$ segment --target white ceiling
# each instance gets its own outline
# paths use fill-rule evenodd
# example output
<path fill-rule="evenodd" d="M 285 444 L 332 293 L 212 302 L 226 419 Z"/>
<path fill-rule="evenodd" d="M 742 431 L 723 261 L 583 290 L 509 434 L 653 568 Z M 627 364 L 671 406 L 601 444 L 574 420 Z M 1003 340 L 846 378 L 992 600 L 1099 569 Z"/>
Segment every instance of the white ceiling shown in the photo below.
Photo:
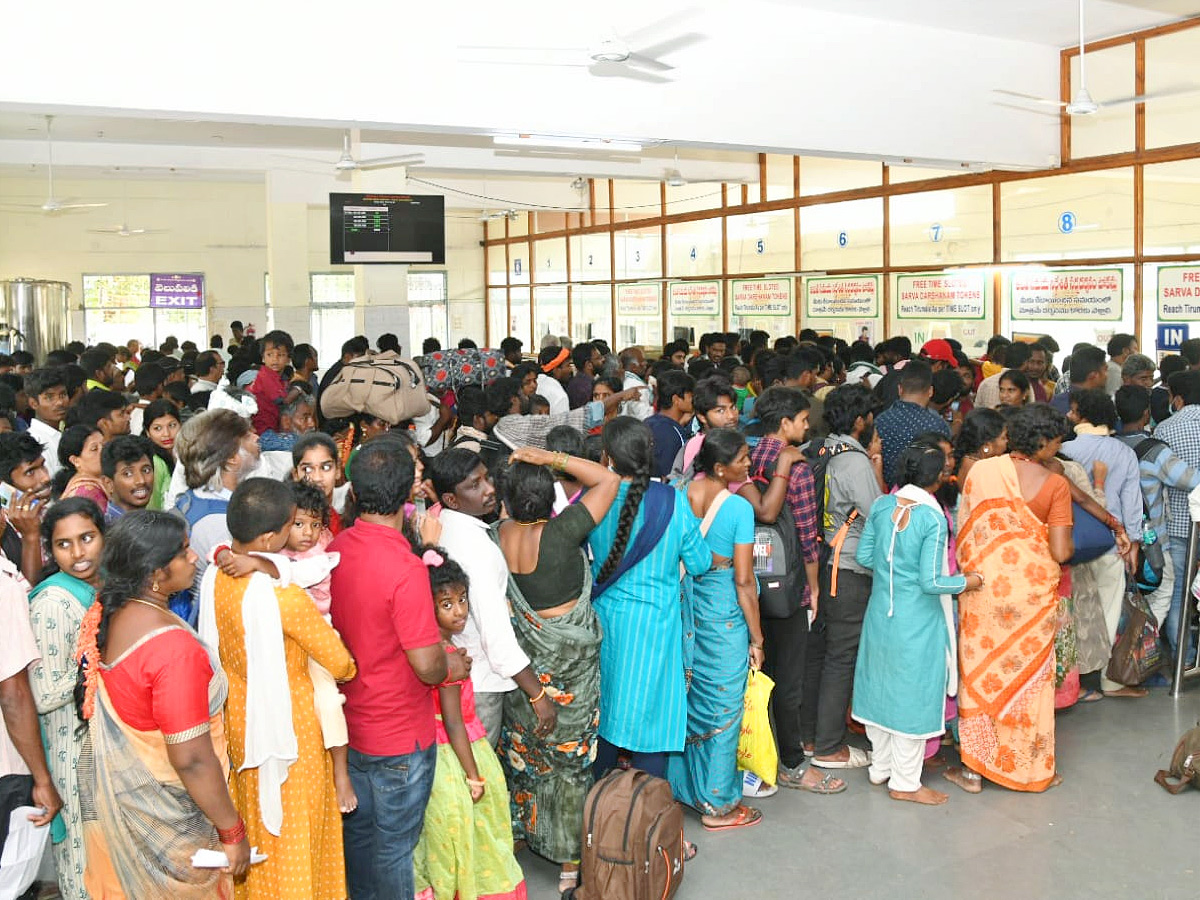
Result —
<path fill-rule="evenodd" d="M 676 153 L 689 180 L 751 180 L 759 150 L 923 161 L 955 166 L 1052 166 L 1057 145 L 1057 120 L 995 106 L 994 87 L 1045 95 L 1058 93 L 1058 48 L 1076 42 L 1076 0 L 657 0 L 649 12 L 642 0 L 607 0 L 601 8 L 563 0 L 468 0 L 421 6 L 364 0 L 335 16 L 327 5 L 209 0 L 202 14 L 176 23 L 152 0 L 111 0 L 64 19 L 52 4 L 23 4 L 6 14 L 10 38 L 0 59 L 0 172 L 44 172 L 43 113 L 55 112 L 55 163 L 78 174 L 226 173 L 236 179 L 294 167 L 327 171 L 339 152 L 343 127 L 360 126 L 364 156 L 424 152 L 429 173 L 464 177 L 564 175 L 660 179 Z M 699 34 L 703 39 L 664 55 L 674 82 L 651 84 L 589 74 L 586 68 L 463 63 L 460 47 L 471 44 L 542 48 L 587 47 L 614 27 L 631 39 L 661 40 L 674 34 Z M 1200 0 L 1088 0 L 1088 39 L 1149 27 L 1200 11 Z M 489 137 L 498 130 L 637 138 L 647 146 L 637 155 L 497 150 Z M 55 34 L 55 65 L 48 66 L 40 34 Z"/>
<path fill-rule="evenodd" d="M 974 34 L 984 34 L 1060 48 L 1078 44 L 1078 0 L 777 0 L 783 3 L 874 19 L 919 25 Z M 1090 41 L 1151 27 L 1200 13 L 1199 0 L 1087 0 L 1085 5 L 1086 39 Z"/>

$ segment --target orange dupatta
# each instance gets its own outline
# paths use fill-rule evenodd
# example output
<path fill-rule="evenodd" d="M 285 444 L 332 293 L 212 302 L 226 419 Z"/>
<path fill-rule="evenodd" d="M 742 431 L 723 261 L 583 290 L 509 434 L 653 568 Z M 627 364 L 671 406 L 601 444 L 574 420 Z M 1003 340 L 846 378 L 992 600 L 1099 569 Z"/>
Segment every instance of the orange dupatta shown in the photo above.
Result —
<path fill-rule="evenodd" d="M 1060 569 L 1049 553 L 1048 527 L 1034 516 L 1023 497 L 1013 461 L 1005 456 L 977 462 L 969 473 L 961 495 L 958 555 L 960 571 L 975 571 L 984 575 L 985 587 L 960 595 L 959 638 L 960 691 L 959 706 L 961 754 L 964 764 L 996 783 L 1017 791 L 1045 791 L 1055 774 L 1054 736 L 1055 640 Z"/>

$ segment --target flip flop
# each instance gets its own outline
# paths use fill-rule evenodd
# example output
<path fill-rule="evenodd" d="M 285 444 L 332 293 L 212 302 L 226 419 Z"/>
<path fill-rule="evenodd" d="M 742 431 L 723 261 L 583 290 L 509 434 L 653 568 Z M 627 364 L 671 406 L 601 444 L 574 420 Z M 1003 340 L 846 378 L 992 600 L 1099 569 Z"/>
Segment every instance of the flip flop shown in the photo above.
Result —
<path fill-rule="evenodd" d="M 1094 690 L 1085 690 L 1079 694 L 1078 702 L 1085 703 L 1097 702 L 1105 698 L 1105 694 L 1100 691 Z"/>
<path fill-rule="evenodd" d="M 758 810 L 751 807 L 739 806 L 737 817 L 731 822 L 720 825 L 702 825 L 706 830 L 714 832 L 756 826 L 762 819 L 762 813 Z"/>
<path fill-rule="evenodd" d="M 1146 688 L 1131 686 L 1126 686 L 1114 691 L 1105 691 L 1102 696 L 1109 698 L 1122 698 L 1135 699 L 1147 697 L 1149 692 Z"/>
<path fill-rule="evenodd" d="M 696 845 L 689 841 L 684 841 L 684 848 L 683 861 L 688 862 L 694 859 L 698 853 L 698 849 Z"/>
<path fill-rule="evenodd" d="M 810 763 L 814 766 L 825 769 L 848 769 L 865 768 L 871 764 L 871 753 L 850 745 L 848 749 L 848 758 L 844 760 L 824 760 L 814 757 Z"/>
<path fill-rule="evenodd" d="M 847 785 L 843 780 L 840 786 L 834 787 L 832 782 L 841 780 L 832 771 L 824 774 L 821 781 L 812 785 L 807 785 L 802 782 L 796 785 L 798 789 L 820 795 L 831 795 L 841 793 L 847 789 Z"/>

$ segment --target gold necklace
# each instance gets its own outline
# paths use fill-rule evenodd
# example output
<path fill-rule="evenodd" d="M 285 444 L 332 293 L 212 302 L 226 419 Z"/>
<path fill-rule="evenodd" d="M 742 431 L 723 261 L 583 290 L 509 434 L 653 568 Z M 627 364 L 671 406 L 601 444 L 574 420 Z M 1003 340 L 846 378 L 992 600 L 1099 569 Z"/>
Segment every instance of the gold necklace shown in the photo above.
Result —
<path fill-rule="evenodd" d="M 529 522 L 524 522 L 514 519 L 513 521 L 518 525 L 527 527 L 547 524 L 549 520 L 547 519 L 539 519 Z"/>
<path fill-rule="evenodd" d="M 155 602 L 136 597 L 130 597 L 128 601 L 139 603 L 173 615 L 170 610 L 166 605 L 161 605 Z"/>

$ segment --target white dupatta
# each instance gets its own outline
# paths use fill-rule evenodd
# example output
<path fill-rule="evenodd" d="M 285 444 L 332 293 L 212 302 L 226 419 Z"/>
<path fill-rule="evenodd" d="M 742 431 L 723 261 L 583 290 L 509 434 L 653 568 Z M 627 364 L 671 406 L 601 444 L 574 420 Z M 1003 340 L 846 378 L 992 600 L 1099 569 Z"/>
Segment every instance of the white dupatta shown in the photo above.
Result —
<path fill-rule="evenodd" d="M 946 658 L 947 676 L 947 692 L 949 696 L 957 696 L 958 683 L 957 646 L 952 600 L 949 594 L 941 594 L 940 599 L 948 635 L 948 642 Z M 941 506 L 930 493 L 914 485 L 908 484 L 895 491 L 897 498 L 928 507 L 944 520 L 946 516 Z M 949 576 L 948 547 L 943 545 L 939 550 L 939 557 L 941 561 L 942 575 Z M 893 531 L 887 559 L 891 568 L 896 536 L 900 526 L 893 521 Z"/>

